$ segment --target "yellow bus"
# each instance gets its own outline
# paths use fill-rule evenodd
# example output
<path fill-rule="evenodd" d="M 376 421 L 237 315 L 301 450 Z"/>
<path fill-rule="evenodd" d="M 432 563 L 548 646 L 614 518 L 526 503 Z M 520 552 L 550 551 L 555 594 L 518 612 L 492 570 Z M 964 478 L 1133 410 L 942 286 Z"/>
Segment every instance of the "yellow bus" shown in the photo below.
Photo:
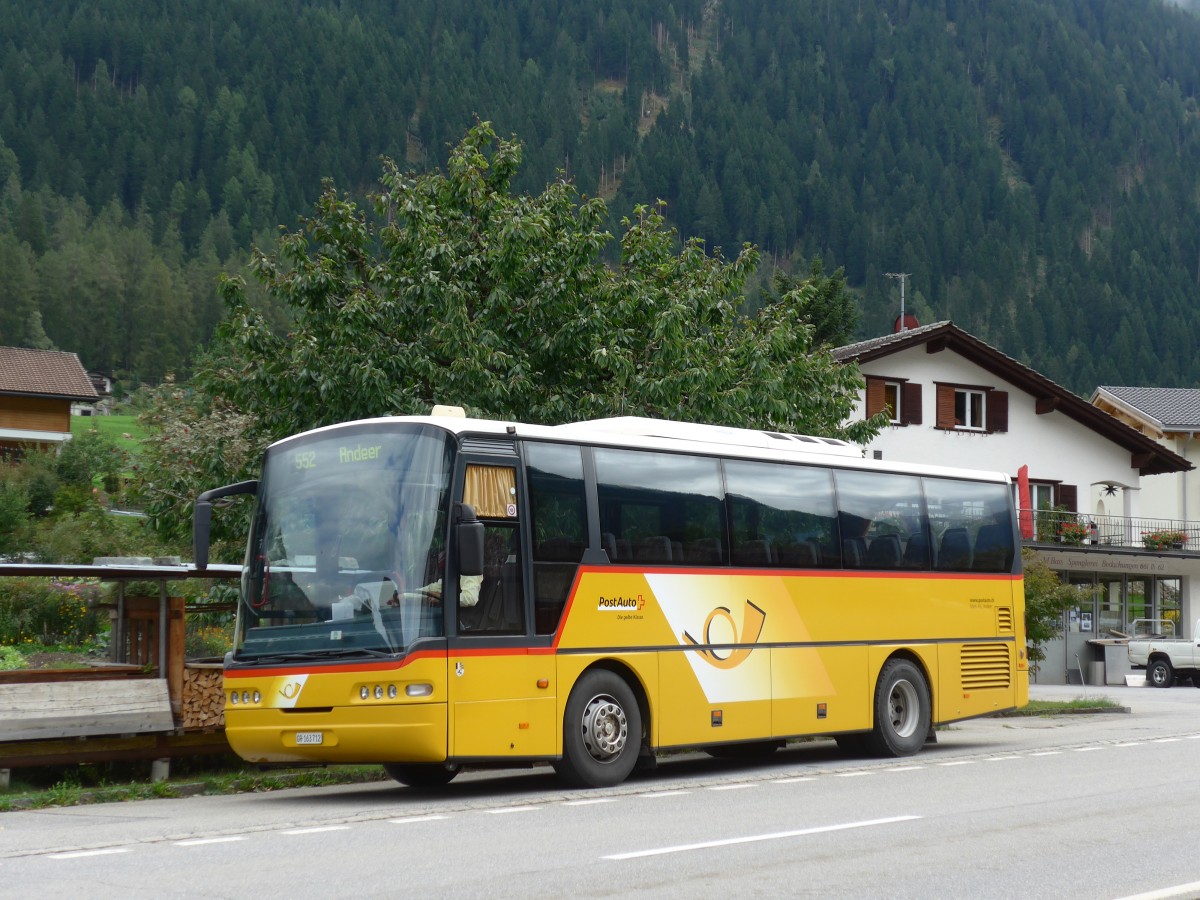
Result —
<path fill-rule="evenodd" d="M 261 479 L 211 490 L 197 499 L 195 525 L 197 566 L 206 566 L 212 502 L 237 493 L 256 494 L 234 641 L 224 667 L 226 736 L 236 753 L 256 763 L 382 763 L 392 778 L 412 786 L 444 785 L 464 766 L 505 766 L 548 761 L 571 785 L 614 786 L 662 750 L 700 747 L 719 757 L 769 753 L 791 737 L 832 735 L 846 752 L 901 756 L 917 753 L 937 725 L 1020 707 L 1027 702 L 1028 681 L 1018 529 L 1008 476 L 865 459 L 854 445 L 831 439 L 629 417 L 546 427 L 444 415 L 368 419 L 318 429 L 276 442 L 265 453 Z"/>

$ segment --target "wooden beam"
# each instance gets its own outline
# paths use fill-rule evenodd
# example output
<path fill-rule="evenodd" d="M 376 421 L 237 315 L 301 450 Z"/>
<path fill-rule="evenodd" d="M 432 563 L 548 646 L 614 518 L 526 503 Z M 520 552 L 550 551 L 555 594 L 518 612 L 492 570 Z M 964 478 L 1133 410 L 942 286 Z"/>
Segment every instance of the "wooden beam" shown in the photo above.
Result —
<path fill-rule="evenodd" d="M 1131 454 L 1131 468 L 1139 470 L 1147 466 L 1151 463 L 1153 457 L 1150 452 L 1135 452 Z"/>
<path fill-rule="evenodd" d="M 941 352 L 947 348 L 948 344 L 947 338 L 943 336 L 931 339 L 926 344 L 926 350 L 927 354 L 932 354 Z"/>
<path fill-rule="evenodd" d="M 124 680 L 150 677 L 142 667 L 114 664 L 107 664 L 75 669 L 25 669 L 0 671 L 0 684 L 21 684 L 37 682 Z"/>
<path fill-rule="evenodd" d="M 133 679 L 122 681 L 47 682 L 0 685 L 0 734 L 6 740 L 30 740 L 99 735 L 113 735 L 171 731 L 175 728 L 166 679 Z"/>
<path fill-rule="evenodd" d="M 1059 398 L 1055 397 L 1040 397 L 1036 399 L 1035 411 L 1037 415 L 1043 415 L 1055 411 L 1059 405 Z"/>
<path fill-rule="evenodd" d="M 232 752 L 223 731 L 174 734 L 86 738 L 38 741 L 0 742 L 0 768 L 63 765 L 97 762 L 156 759 Z"/>

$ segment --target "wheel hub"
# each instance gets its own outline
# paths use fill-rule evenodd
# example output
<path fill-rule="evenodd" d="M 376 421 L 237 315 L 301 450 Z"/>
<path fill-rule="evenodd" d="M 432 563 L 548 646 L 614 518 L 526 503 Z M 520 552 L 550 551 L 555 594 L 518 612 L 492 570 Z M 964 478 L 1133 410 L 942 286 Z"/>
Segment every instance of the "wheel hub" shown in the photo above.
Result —
<path fill-rule="evenodd" d="M 889 705 L 891 722 L 894 732 L 900 737 L 908 737 L 912 735 L 917 727 L 919 715 L 919 702 L 915 687 L 909 681 L 898 681 L 893 686 L 889 699 Z"/>
<path fill-rule="evenodd" d="M 598 761 L 607 761 L 621 754 L 628 740 L 628 725 L 624 711 L 618 702 L 610 696 L 603 695 L 592 698 L 585 708 L 582 723 L 584 743 L 589 754 Z"/>

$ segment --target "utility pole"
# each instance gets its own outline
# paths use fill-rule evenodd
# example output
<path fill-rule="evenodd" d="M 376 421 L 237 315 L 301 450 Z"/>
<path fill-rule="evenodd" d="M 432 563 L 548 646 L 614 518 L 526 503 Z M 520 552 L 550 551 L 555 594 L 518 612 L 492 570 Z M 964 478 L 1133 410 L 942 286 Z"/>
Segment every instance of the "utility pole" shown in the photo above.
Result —
<path fill-rule="evenodd" d="M 905 316 L 905 286 L 907 277 L 912 273 L 903 273 L 889 272 L 885 273 L 885 277 L 899 280 L 900 284 L 900 326 L 899 330 L 902 332 L 907 330 Z"/>

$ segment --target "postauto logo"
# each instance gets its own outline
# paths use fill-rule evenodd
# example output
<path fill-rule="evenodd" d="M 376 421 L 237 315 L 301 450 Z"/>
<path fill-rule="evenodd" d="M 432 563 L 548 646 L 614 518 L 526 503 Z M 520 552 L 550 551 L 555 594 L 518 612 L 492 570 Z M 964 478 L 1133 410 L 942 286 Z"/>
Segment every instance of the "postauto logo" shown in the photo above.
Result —
<path fill-rule="evenodd" d="M 597 610 L 604 612 L 618 612 L 641 611 L 645 605 L 645 600 L 642 594 L 638 594 L 636 598 L 620 596 L 612 597 L 599 596 Z"/>

